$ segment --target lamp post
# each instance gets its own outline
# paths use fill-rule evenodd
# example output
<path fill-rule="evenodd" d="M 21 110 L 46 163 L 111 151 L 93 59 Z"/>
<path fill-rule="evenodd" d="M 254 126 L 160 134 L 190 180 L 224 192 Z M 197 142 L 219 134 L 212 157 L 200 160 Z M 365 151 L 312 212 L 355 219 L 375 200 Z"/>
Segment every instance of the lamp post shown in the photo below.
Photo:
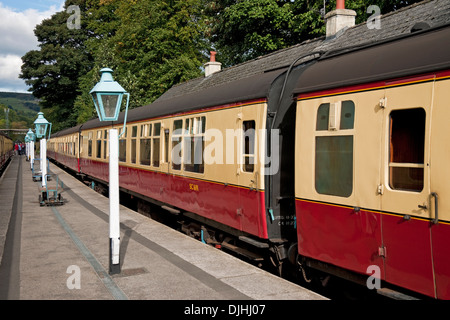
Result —
<path fill-rule="evenodd" d="M 119 207 L 119 176 L 118 153 L 119 139 L 118 130 L 111 128 L 109 131 L 109 199 L 110 203 L 109 226 L 109 235 L 110 239 L 109 254 L 109 274 L 120 274 L 120 257 L 119 253 L 120 245 L 120 230 Z M 104 68 L 100 70 L 101 74 L 101 79 L 90 92 L 100 121 L 117 121 L 124 94 L 127 96 L 124 120 L 124 125 L 121 135 L 125 132 L 126 121 L 129 99 L 129 95 L 120 84 L 113 80 L 112 74 L 113 70 L 108 68 Z"/>
<path fill-rule="evenodd" d="M 48 131 L 48 138 L 50 138 L 51 126 L 53 125 L 47 121 L 44 117 L 42 112 L 38 112 L 38 117 L 34 122 L 36 130 L 36 137 L 41 139 L 40 142 L 40 166 L 42 178 L 41 186 L 45 188 L 46 184 L 47 167 L 46 160 L 47 155 L 46 153 L 47 143 L 46 139 L 47 129 Z"/>
<path fill-rule="evenodd" d="M 29 137 L 28 132 L 25 136 L 24 141 L 25 141 L 26 161 L 29 161 L 29 139 L 30 141 Z"/>
<path fill-rule="evenodd" d="M 34 143 L 36 139 L 36 136 L 30 128 L 27 134 L 29 140 L 28 149 L 28 155 L 30 162 L 30 169 L 32 170 L 34 163 Z"/>

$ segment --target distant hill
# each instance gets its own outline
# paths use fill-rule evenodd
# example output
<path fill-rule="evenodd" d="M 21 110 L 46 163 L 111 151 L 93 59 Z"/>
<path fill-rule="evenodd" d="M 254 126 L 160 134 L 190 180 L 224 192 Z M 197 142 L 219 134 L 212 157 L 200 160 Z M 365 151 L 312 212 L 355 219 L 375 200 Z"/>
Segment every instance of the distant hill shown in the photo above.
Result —
<path fill-rule="evenodd" d="M 8 116 L 9 124 L 9 128 L 19 128 L 24 129 L 33 127 L 33 123 L 37 116 L 37 112 L 40 112 L 39 100 L 35 98 L 32 94 L 26 93 L 0 92 L 0 129 L 5 129 L 7 125 L 6 120 L 6 112 L 4 111 L 7 107 L 9 110 Z"/>
<path fill-rule="evenodd" d="M 0 92 L 0 103 L 12 109 L 20 111 L 28 112 L 32 112 L 35 117 L 40 108 L 38 103 L 39 101 L 32 94 L 26 93 L 2 92 Z"/>

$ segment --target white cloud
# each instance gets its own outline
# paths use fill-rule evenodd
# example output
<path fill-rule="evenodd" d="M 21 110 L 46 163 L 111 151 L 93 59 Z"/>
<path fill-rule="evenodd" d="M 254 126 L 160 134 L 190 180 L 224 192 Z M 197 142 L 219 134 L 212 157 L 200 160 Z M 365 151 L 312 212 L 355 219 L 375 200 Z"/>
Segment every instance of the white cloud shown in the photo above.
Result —
<path fill-rule="evenodd" d="M 7 91 L 26 91 L 27 88 L 23 80 L 19 79 L 20 69 L 22 63 L 21 58 L 25 53 L 31 50 L 37 49 L 38 44 L 37 39 L 34 34 L 34 30 L 37 24 L 41 23 L 43 19 L 51 17 L 52 14 L 63 9 L 62 7 L 51 6 L 47 11 L 39 11 L 35 9 L 27 9 L 20 12 L 5 6 L 0 3 L 0 88 Z"/>
<path fill-rule="evenodd" d="M 18 72 L 20 72 L 21 64 L 22 66 L 22 61 L 20 57 L 15 55 L 9 54 L 5 55 L 0 55 L 0 80 L 8 80 L 17 77 Z"/>

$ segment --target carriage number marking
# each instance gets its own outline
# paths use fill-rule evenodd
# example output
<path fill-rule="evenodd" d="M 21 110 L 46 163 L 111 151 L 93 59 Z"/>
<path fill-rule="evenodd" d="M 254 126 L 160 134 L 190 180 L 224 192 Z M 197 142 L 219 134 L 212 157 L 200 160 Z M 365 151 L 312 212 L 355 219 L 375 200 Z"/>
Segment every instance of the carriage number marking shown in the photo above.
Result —
<path fill-rule="evenodd" d="M 189 187 L 189 189 L 195 191 L 199 191 L 199 186 L 196 184 L 191 184 L 190 182 Z"/>

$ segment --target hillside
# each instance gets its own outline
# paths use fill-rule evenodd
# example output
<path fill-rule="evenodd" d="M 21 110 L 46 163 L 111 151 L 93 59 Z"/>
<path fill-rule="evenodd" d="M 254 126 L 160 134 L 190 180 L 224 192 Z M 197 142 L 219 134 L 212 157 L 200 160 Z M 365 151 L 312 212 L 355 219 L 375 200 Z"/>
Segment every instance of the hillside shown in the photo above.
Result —
<path fill-rule="evenodd" d="M 37 113 L 40 109 L 39 102 L 32 94 L 24 93 L 0 92 L 0 128 L 6 128 L 6 120 L 5 118 L 6 114 L 5 109 L 8 108 L 9 110 L 8 119 L 9 117 L 9 128 L 29 128 L 33 126 L 33 123 L 37 116 Z"/>

